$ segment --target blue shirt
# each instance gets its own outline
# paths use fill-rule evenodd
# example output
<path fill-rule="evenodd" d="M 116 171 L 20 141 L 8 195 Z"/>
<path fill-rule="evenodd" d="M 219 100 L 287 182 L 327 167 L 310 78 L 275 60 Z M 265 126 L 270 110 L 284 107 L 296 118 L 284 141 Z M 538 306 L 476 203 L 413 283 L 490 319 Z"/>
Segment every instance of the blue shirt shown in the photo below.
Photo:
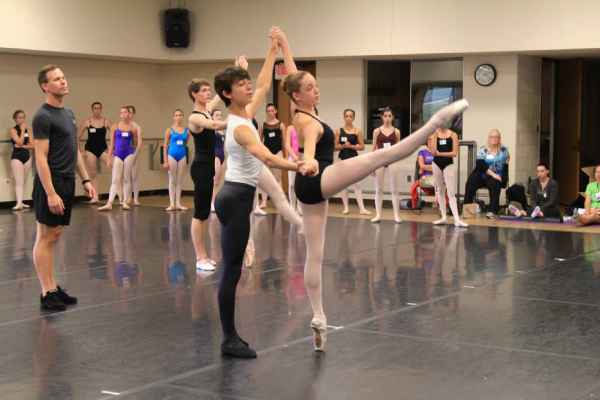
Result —
<path fill-rule="evenodd" d="M 502 145 L 496 154 L 492 154 L 486 146 L 482 146 L 479 150 L 477 156 L 477 160 L 484 160 L 492 171 L 499 175 L 502 175 L 504 166 L 506 165 L 506 161 L 510 156 L 507 148 Z"/>

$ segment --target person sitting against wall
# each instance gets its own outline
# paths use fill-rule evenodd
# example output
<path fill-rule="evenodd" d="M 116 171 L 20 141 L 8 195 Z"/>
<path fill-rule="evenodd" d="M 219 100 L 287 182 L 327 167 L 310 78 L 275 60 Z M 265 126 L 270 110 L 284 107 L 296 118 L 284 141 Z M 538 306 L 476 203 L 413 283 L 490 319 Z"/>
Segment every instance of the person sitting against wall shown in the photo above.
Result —
<path fill-rule="evenodd" d="M 596 224 L 600 224 L 600 215 L 597 214 L 600 212 L 600 165 L 595 167 L 594 174 L 595 182 L 591 182 L 587 186 L 584 206 L 585 210 L 584 214 L 579 214 L 576 209 L 571 221 L 578 227 L 586 225 Z"/>
<path fill-rule="evenodd" d="M 433 175 L 432 163 L 434 158 L 433 151 L 433 136 L 428 138 L 427 144 L 427 148 L 419 151 L 417 160 L 418 168 L 418 178 L 411 188 L 410 192 L 412 208 L 416 209 L 419 196 L 418 193 L 419 186 L 427 195 L 434 196 L 433 205 L 434 209 L 438 207 L 437 197 L 435 191 L 435 181 Z M 447 194 L 446 199 L 448 204 Z"/>
<path fill-rule="evenodd" d="M 560 212 L 558 208 L 558 200 L 557 200 L 559 185 L 557 181 L 549 177 L 549 168 L 545 163 L 539 163 L 536 169 L 537 178 L 531 181 L 529 186 L 530 202 L 530 207 L 526 210 L 520 210 L 513 205 L 508 205 L 508 210 L 515 216 L 519 218 L 523 216 L 529 216 L 534 219 L 540 217 L 556 217 L 560 218 Z"/>
<path fill-rule="evenodd" d="M 508 166 L 510 159 L 508 149 L 501 144 L 501 135 L 498 129 L 492 129 L 489 134 L 487 145 L 480 148 L 477 155 L 476 166 L 466 182 L 465 195 L 465 204 L 473 203 L 473 199 L 478 189 L 485 187 L 489 190 L 490 200 L 490 212 L 486 215 L 488 219 L 493 219 L 499 212 L 500 207 L 499 202 L 501 190 L 503 186 L 503 178 L 508 172 Z"/>

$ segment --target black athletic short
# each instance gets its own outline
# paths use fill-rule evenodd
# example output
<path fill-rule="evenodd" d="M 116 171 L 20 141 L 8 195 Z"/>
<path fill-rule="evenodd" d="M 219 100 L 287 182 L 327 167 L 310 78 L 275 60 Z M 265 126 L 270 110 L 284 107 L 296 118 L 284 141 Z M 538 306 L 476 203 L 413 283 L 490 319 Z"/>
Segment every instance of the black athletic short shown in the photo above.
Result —
<path fill-rule="evenodd" d="M 65 208 L 63 216 L 51 213 L 48 204 L 48 198 L 40 179 L 37 173 L 34 181 L 33 198 L 36 220 L 40 223 L 48 226 L 55 227 L 61 225 L 65 226 L 70 224 L 71 215 L 74 202 L 75 192 L 75 177 L 67 178 L 56 176 L 52 176 L 52 181 L 55 191 L 62 200 Z"/>

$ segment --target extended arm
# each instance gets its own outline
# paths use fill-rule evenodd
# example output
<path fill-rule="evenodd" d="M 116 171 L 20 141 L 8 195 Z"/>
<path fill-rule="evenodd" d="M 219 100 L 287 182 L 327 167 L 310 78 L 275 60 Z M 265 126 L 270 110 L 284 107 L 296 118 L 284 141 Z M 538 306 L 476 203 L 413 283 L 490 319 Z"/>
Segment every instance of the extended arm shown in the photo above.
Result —
<path fill-rule="evenodd" d="M 227 127 L 227 121 L 217 121 L 210 119 L 206 118 L 203 114 L 192 114 L 189 118 L 189 125 L 191 129 L 195 132 L 200 132 L 204 129 L 219 130 L 225 130 Z"/>
<path fill-rule="evenodd" d="M 271 153 L 269 149 L 256 139 L 254 132 L 249 127 L 241 125 L 234 130 L 234 139 L 249 152 L 269 167 L 292 171 L 298 171 L 298 165 Z"/>
<path fill-rule="evenodd" d="M 259 76 L 257 80 L 255 92 L 253 96 L 252 101 L 246 108 L 247 114 L 249 118 L 254 117 L 266 96 L 270 90 L 272 82 L 272 77 L 275 60 L 279 50 L 275 38 L 270 37 L 269 50 Z"/>

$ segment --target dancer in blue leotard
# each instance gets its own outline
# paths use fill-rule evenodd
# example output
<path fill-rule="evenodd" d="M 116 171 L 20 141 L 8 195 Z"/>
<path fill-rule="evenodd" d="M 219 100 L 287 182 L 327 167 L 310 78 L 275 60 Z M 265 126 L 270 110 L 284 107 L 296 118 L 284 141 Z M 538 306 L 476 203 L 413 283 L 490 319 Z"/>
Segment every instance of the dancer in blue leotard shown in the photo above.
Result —
<path fill-rule="evenodd" d="M 169 178 L 169 188 L 170 206 L 166 209 L 167 211 L 178 210 L 187 210 L 187 208 L 181 205 L 182 179 L 186 169 L 186 164 L 187 146 L 189 139 L 188 128 L 182 124 L 184 114 L 182 110 L 178 109 L 174 111 L 173 118 L 175 124 L 170 127 L 166 130 L 163 150 L 164 160 L 164 168 L 168 170 Z"/>
<path fill-rule="evenodd" d="M 127 203 L 131 195 L 131 171 L 136 158 L 139 156 L 139 153 L 133 154 L 131 144 L 133 138 L 134 148 L 138 142 L 137 129 L 129 123 L 130 113 L 127 107 L 121 107 L 120 112 L 121 121 L 111 127 L 111 139 L 108 151 L 108 159 L 107 166 L 113 169 L 112 174 L 112 183 L 108 201 L 106 205 L 98 209 L 102 211 L 112 210 L 112 204 L 117 193 L 119 184 L 122 177 L 124 181 L 124 186 L 123 209 L 129 210 L 130 206 Z M 112 155 L 114 149 L 114 158 Z"/>

